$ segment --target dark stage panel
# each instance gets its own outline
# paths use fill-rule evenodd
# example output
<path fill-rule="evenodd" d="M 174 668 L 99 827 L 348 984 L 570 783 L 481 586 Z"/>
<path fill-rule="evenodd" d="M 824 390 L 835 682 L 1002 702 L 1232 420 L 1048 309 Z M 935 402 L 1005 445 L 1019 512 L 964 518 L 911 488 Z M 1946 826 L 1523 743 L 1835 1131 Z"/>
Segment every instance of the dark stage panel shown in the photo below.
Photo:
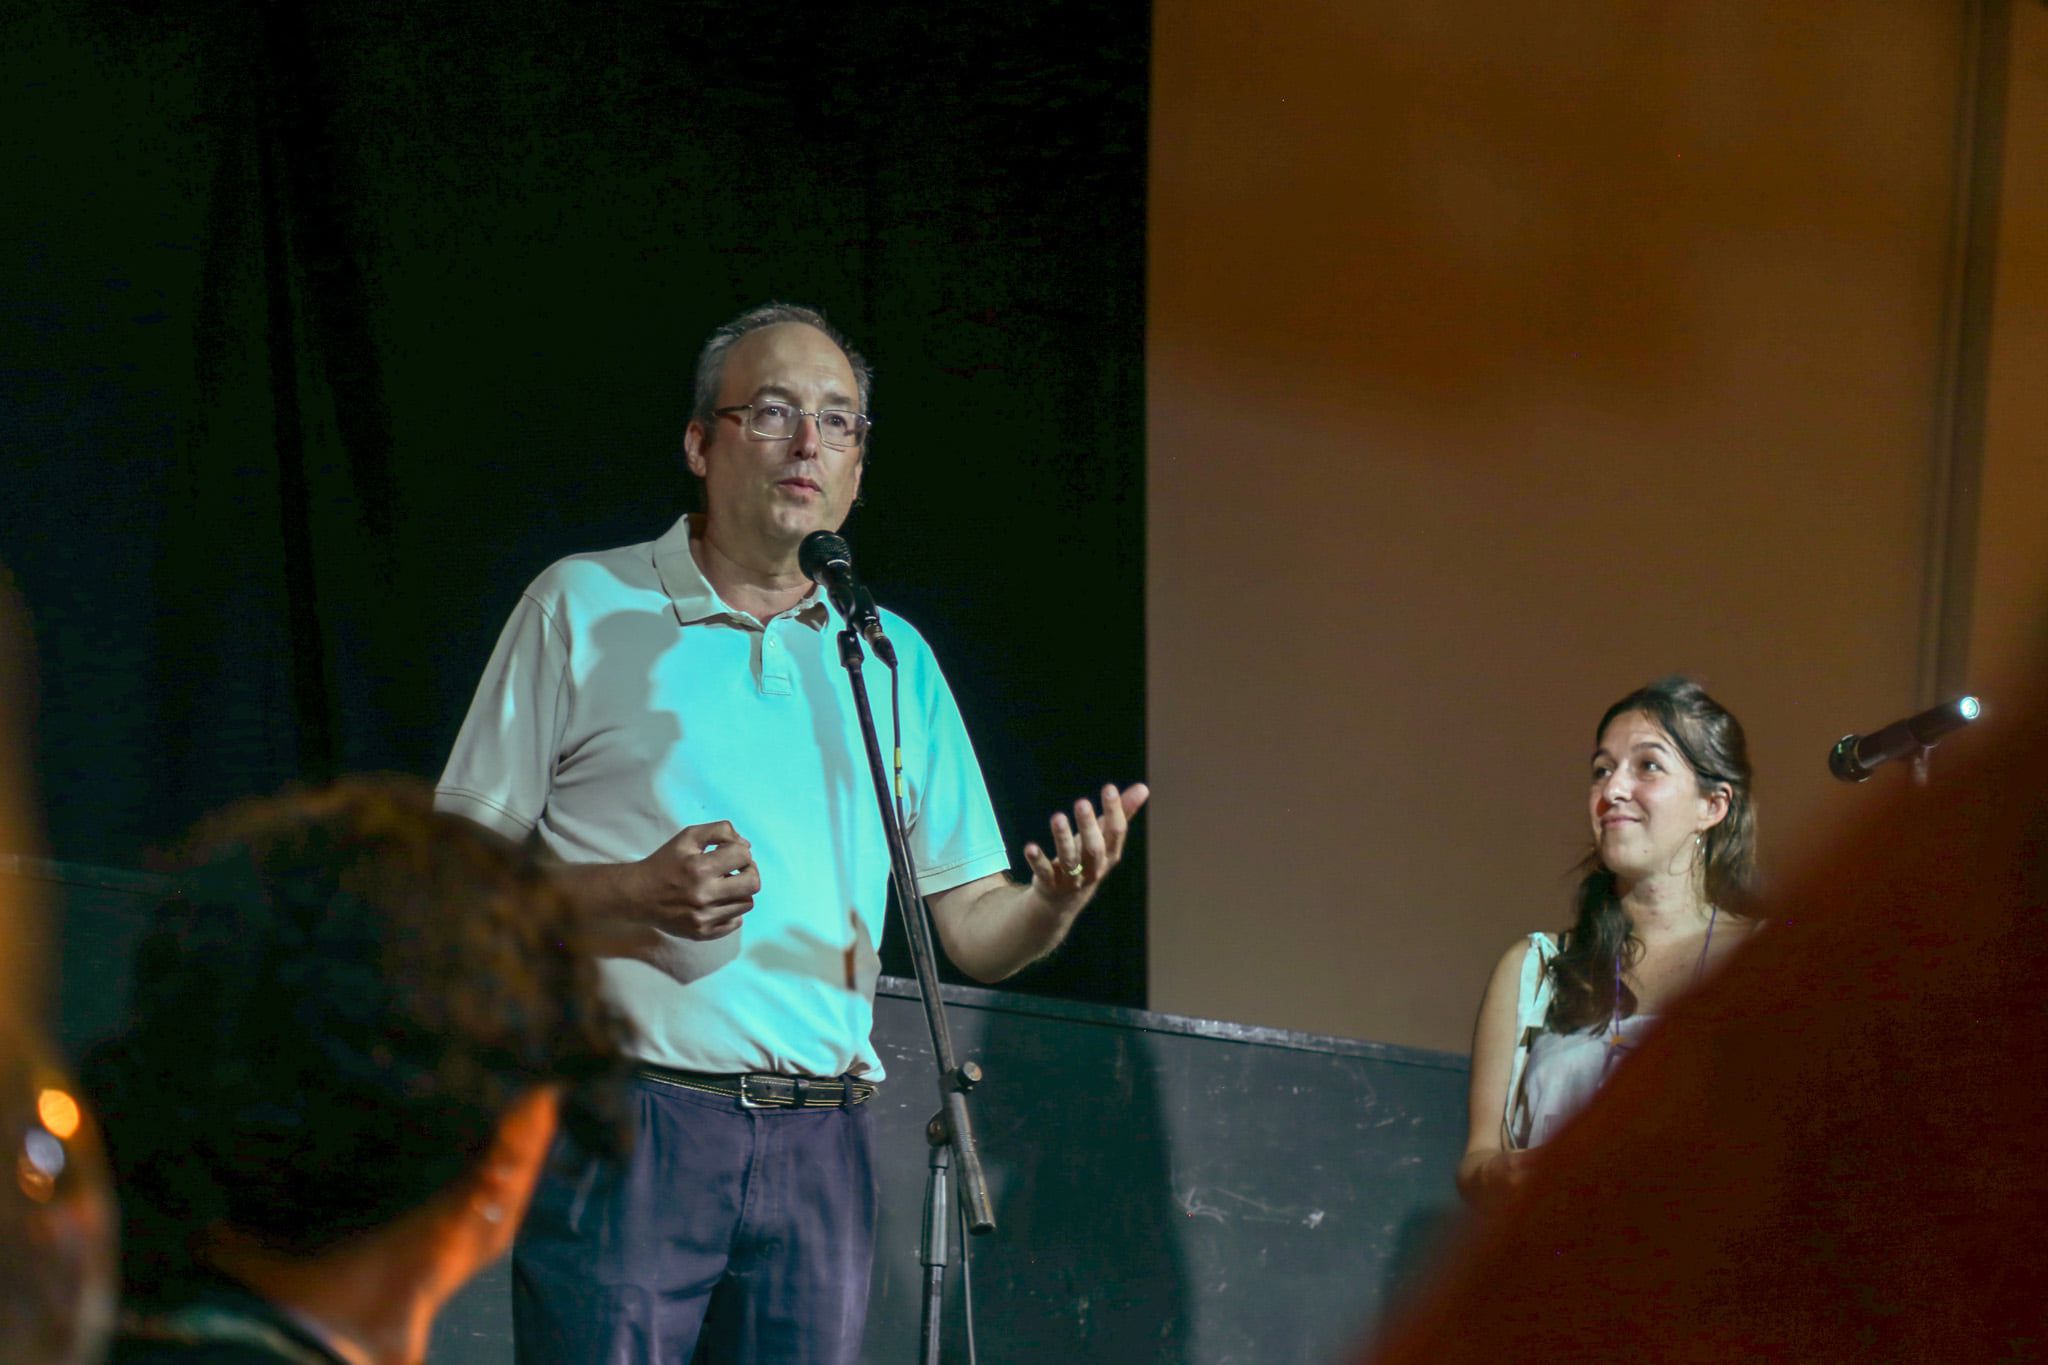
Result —
<path fill-rule="evenodd" d="M 1329 1362 L 1374 1323 L 1459 1220 L 1452 1176 L 1463 1138 L 1466 1061 L 1462 1056 L 948 985 L 956 1047 L 988 1074 L 972 1098 L 999 1228 L 972 1245 L 979 1357 L 985 1362 Z M 907 1362 L 916 1356 L 923 1276 L 917 1261 L 926 1155 L 922 1127 L 936 1106 L 928 1033 L 912 982 L 883 978 L 876 1023 L 889 1082 L 877 1098 L 882 1210 L 866 1360 Z M 59 912 L 61 952 L 60 1040 L 74 1054 L 119 1023 L 130 953 L 154 901 L 170 883 L 134 873 L 0 858 L 0 869 L 31 877 Z M 434 1359 L 447 1365 L 510 1361 L 508 1274 L 502 1265 L 473 1285 L 441 1318 Z M 946 1358 L 965 1360 L 956 1237 Z"/>

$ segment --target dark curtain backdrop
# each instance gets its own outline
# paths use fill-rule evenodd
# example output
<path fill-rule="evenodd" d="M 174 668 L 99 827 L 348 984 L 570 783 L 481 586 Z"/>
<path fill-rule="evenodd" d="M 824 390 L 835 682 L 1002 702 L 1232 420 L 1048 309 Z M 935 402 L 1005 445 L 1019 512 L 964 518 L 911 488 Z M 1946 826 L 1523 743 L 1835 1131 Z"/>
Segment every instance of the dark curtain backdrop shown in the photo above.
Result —
<path fill-rule="evenodd" d="M 74 2 L 6 11 L 0 245 L 14 280 L 0 299 L 1 554 L 25 599 L 40 657 L 39 776 L 56 857 L 133 866 L 208 808 L 294 780 L 365 768 L 437 774 L 497 631 L 522 585 L 559 555 L 654 537 L 685 505 L 680 446 L 695 348 L 718 321 L 769 297 L 814 303 L 845 328 L 878 367 L 868 498 L 846 527 L 877 594 L 923 628 L 955 683 L 1013 849 L 1076 794 L 1143 774 L 1143 194 L 1149 10 L 1089 3 L 780 7 L 733 3 L 397 5 L 349 1 L 87 5 Z M 1111 1003 L 1144 1003 L 1144 841 L 1064 952 L 1017 984 Z"/>

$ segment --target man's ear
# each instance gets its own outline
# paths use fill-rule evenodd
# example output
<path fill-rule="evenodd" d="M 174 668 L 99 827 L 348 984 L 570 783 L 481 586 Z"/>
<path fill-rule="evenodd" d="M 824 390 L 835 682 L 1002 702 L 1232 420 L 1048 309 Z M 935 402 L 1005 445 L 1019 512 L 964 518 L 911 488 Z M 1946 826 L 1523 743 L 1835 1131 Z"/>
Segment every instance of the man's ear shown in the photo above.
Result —
<path fill-rule="evenodd" d="M 702 422 L 692 420 L 686 428 L 684 442 L 686 463 L 691 472 L 700 479 L 706 477 L 706 467 L 705 452 L 708 448 L 708 431 Z"/>
<path fill-rule="evenodd" d="M 504 1252 L 524 1214 L 548 1157 L 558 1124 L 560 1092 L 555 1086 L 539 1086 L 520 1095 L 500 1118 L 491 1146 L 468 1179 L 466 1208 L 484 1233 L 483 1264 Z"/>

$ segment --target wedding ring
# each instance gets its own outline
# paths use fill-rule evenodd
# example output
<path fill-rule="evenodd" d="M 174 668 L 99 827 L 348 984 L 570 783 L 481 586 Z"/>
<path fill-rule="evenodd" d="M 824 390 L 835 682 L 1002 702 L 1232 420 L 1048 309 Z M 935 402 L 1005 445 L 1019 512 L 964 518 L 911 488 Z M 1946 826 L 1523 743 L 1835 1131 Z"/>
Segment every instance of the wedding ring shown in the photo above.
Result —
<path fill-rule="evenodd" d="M 1078 863 L 1071 865 L 1062 865 L 1060 870 L 1071 879 L 1079 881 L 1083 875 L 1084 869 L 1083 864 Z"/>

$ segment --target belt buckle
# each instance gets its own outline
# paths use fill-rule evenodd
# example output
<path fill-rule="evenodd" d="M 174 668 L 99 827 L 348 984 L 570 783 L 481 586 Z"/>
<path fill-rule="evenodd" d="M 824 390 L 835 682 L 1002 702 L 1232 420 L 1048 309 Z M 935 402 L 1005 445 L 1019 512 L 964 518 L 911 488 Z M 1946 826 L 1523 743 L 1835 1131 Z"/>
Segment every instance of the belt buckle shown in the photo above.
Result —
<path fill-rule="evenodd" d="M 767 1100 L 755 1100 L 750 1093 L 750 1085 L 760 1078 L 750 1072 L 739 1077 L 739 1100 L 743 1108 L 754 1109 L 767 1109 L 787 1107 L 786 1102 L 780 1102 L 772 1098 Z"/>

